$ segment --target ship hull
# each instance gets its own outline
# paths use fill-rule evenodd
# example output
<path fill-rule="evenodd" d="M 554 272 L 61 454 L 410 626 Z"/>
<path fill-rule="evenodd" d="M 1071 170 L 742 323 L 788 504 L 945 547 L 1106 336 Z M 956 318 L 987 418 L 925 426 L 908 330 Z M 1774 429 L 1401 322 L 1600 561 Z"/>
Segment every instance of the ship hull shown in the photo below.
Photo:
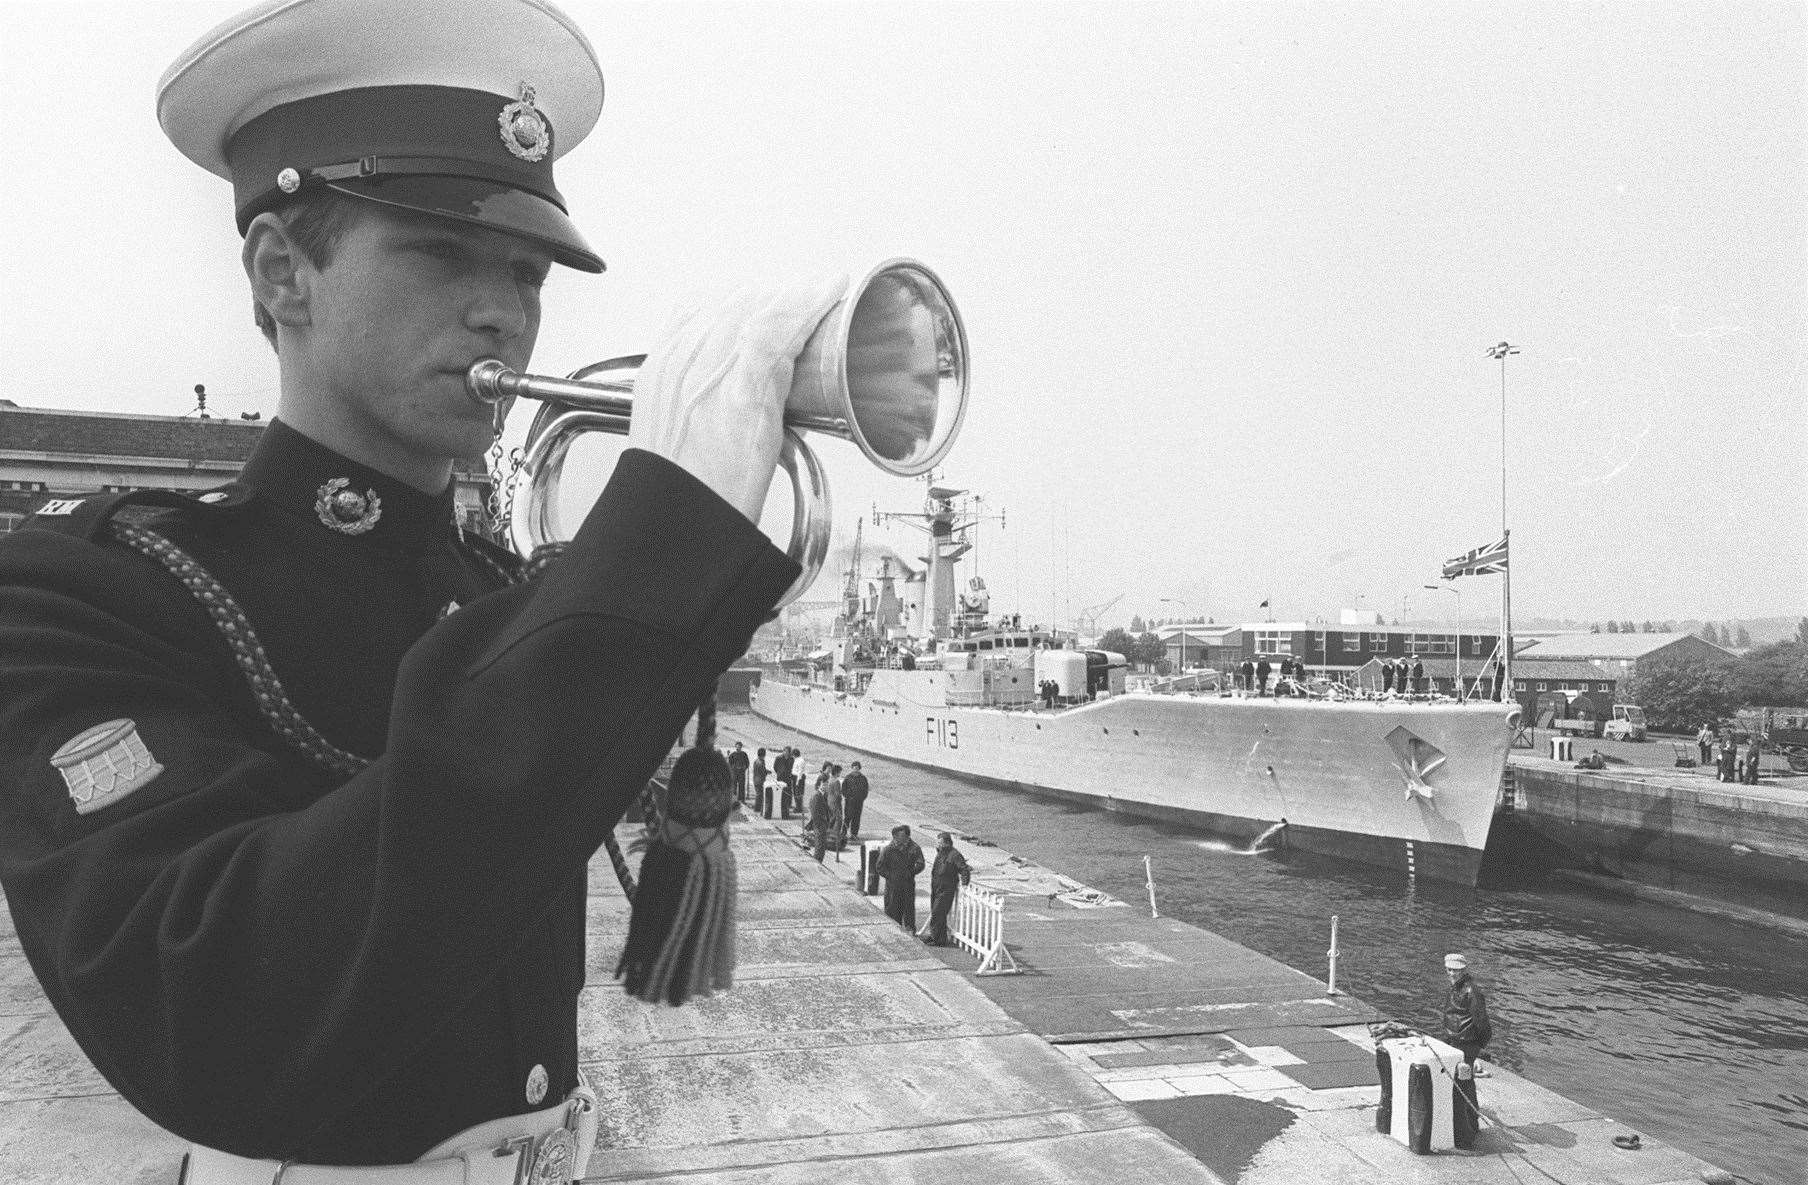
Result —
<path fill-rule="evenodd" d="M 1246 841 L 1285 823 L 1269 842 L 1448 882 L 1474 884 L 1496 805 L 1510 739 L 1511 704 L 1433 705 L 1378 701 L 1334 702 L 1254 697 L 1228 698 L 1129 694 L 1055 712 L 947 705 L 939 672 L 878 671 L 863 696 L 763 678 L 750 697 L 754 712 L 775 723 L 849 749 L 1146 817 L 1176 821 Z"/>

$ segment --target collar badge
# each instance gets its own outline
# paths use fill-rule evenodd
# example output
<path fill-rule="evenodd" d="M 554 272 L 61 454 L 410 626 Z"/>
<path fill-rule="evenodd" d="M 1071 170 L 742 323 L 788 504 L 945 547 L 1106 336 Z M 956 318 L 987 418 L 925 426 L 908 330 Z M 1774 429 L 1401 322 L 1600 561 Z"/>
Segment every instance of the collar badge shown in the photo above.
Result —
<path fill-rule="evenodd" d="M 538 162 L 548 154 L 551 141 L 551 128 L 545 116 L 535 106 L 535 89 L 522 82 L 520 99 L 503 107 L 498 117 L 501 140 L 512 155 L 529 162 Z"/>
<path fill-rule="evenodd" d="M 362 535 L 376 526 L 381 517 L 381 501 L 374 490 L 366 490 L 362 495 L 348 488 L 350 484 L 349 478 L 340 477 L 329 480 L 317 490 L 316 513 L 320 522 L 334 531 L 351 536 Z"/>

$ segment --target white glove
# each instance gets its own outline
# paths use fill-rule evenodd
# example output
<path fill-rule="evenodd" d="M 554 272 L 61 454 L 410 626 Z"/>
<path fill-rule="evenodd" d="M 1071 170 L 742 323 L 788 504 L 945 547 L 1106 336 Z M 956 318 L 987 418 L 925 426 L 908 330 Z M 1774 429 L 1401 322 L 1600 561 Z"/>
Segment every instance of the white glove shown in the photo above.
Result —
<path fill-rule="evenodd" d="M 849 281 L 841 277 L 775 288 L 745 288 L 717 306 L 684 310 L 674 316 L 637 375 L 628 444 L 656 453 L 682 466 L 757 524 L 773 476 L 781 440 L 783 406 L 791 385 L 795 359 L 817 326 L 845 294 Z"/>

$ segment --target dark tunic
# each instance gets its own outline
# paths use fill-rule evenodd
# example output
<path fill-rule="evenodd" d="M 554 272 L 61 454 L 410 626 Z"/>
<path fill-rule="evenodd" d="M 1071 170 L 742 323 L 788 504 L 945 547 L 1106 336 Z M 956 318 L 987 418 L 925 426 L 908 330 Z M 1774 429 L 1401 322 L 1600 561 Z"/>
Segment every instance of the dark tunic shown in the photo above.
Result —
<path fill-rule="evenodd" d="M 890 841 L 881 852 L 878 862 L 878 872 L 885 879 L 884 906 L 887 915 L 913 933 L 916 927 L 915 910 L 915 877 L 925 869 L 925 860 L 921 847 L 908 837 Z"/>
<path fill-rule="evenodd" d="M 1446 1042 L 1463 1050 L 1467 1058 L 1473 1059 L 1479 1049 L 1490 1042 L 1492 1031 L 1484 994 L 1465 971 L 1450 987 L 1443 1012 Z"/>
<path fill-rule="evenodd" d="M 869 783 L 863 772 L 854 769 L 843 778 L 842 786 L 843 804 L 847 836 L 858 836 L 863 814 L 863 807 L 869 791 Z"/>
<path fill-rule="evenodd" d="M 0 875 L 24 951 L 64 1022 L 108 1082 L 151 1119 L 180 1136 L 240 1155 L 325 1163 L 404 1163 L 466 1126 L 552 1104 L 576 1083 L 578 998 L 584 982 L 586 864 L 670 748 L 697 702 L 738 655 L 798 570 L 743 517 L 684 471 L 646 452 L 630 449 L 567 555 L 535 584 L 507 586 L 492 561 L 509 557 L 456 535 L 450 494 L 432 498 L 338 456 L 275 422 L 224 499 L 155 513 L 147 523 L 189 551 L 242 605 L 293 705 L 332 745 L 373 760 L 358 774 L 327 773 L 270 729 L 221 634 L 195 597 L 162 568 L 112 539 L 104 521 L 81 534 L 26 528 L 0 539 Z M 162 770 L 138 789 L 85 814 L 50 757 L 85 729 L 124 718 Z M 316 516 L 317 491 L 336 476 L 381 498 L 381 519 L 357 537 L 332 532 Z M 537 1065 L 549 1081 L 544 1100 L 529 1099 L 527 1081 Z"/>

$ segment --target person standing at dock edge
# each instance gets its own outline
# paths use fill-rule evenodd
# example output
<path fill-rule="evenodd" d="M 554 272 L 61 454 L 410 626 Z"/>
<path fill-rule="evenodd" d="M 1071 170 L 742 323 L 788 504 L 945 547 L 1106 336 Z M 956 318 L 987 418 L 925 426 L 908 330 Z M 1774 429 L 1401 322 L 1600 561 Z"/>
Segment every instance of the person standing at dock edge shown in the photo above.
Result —
<path fill-rule="evenodd" d="M 921 847 L 911 838 L 909 825 L 899 824 L 891 829 L 891 840 L 880 853 L 877 872 L 885 879 L 884 907 L 886 914 L 914 935 L 916 927 L 915 903 L 916 897 L 916 876 L 925 869 L 925 860 Z"/>
<path fill-rule="evenodd" d="M 948 917 L 956 901 L 959 887 L 970 883 L 971 875 L 968 862 L 954 846 L 952 834 L 944 831 L 938 834 L 935 859 L 931 871 L 931 904 L 929 944 L 937 946 L 948 946 Z"/>
<path fill-rule="evenodd" d="M 824 780 L 819 778 L 808 797 L 803 834 L 808 837 L 811 854 L 818 863 L 823 863 L 831 824 L 829 803 Z"/>
<path fill-rule="evenodd" d="M 727 763 L 733 779 L 737 801 L 744 804 L 747 797 L 747 783 L 749 767 L 749 759 L 742 742 L 736 741 L 733 749 L 727 756 Z"/>
<path fill-rule="evenodd" d="M 777 788 L 780 800 L 779 811 L 781 818 L 789 818 L 792 812 L 791 805 L 791 775 L 793 764 L 792 749 L 786 745 L 774 759 L 772 773 L 778 784 Z"/>
<path fill-rule="evenodd" d="M 1456 1098 L 1453 1114 L 1454 1143 L 1460 1148 L 1472 1147 L 1479 1124 L 1479 1100 L 1475 1080 L 1475 1064 L 1482 1048 L 1491 1042 L 1492 1028 L 1484 994 L 1469 972 L 1466 957 L 1459 953 L 1450 953 L 1444 959 L 1449 986 L 1443 1013 L 1445 1041 L 1461 1051 L 1464 1060 L 1455 1082 Z"/>
<path fill-rule="evenodd" d="M 1259 655 L 1255 668 L 1255 677 L 1258 696 L 1266 696 L 1268 680 L 1272 669 L 1267 654 Z"/>
<path fill-rule="evenodd" d="M 1710 765 L 1714 734 L 1710 724 L 1704 722 L 1697 735 L 1696 740 L 1699 753 L 1699 764 L 1703 767 Z"/>
<path fill-rule="evenodd" d="M 597 1127 L 596 1098 L 579 1082 L 577 1016 L 585 974 L 586 869 L 698 707 L 801 571 L 758 530 L 796 355 L 842 285 L 737 300 L 661 334 L 636 387 L 629 448 L 564 554 L 526 581 L 514 556 L 456 527 L 453 465 L 490 449 L 502 417 L 467 394 L 465 371 L 483 357 L 526 368 L 541 324 L 541 287 L 554 263 L 595 274 L 604 268 L 568 217 L 551 168 L 600 118 L 604 80 L 589 41 L 549 0 L 269 0 L 206 33 L 165 72 L 156 95 L 160 123 L 185 156 L 230 181 L 256 322 L 277 352 L 278 408 L 236 481 L 198 497 L 151 491 L 62 500 L 0 540 L 0 877 L 23 951 L 67 1028 L 111 1086 L 151 1121 L 189 1142 L 186 1185 L 284 1179 L 413 1182 L 484 1179 L 566 1181 L 582 1174 Z"/>
<path fill-rule="evenodd" d="M 767 799 L 767 780 L 769 773 L 766 758 L 767 750 L 761 746 L 756 752 L 751 768 L 751 776 L 754 798 L 753 807 L 756 813 L 764 813 L 769 817 L 771 812 Z"/>
<path fill-rule="evenodd" d="M 842 782 L 842 795 L 848 840 L 858 839 L 864 803 L 869 792 L 869 784 L 858 760 L 851 762 L 850 770 Z"/>

